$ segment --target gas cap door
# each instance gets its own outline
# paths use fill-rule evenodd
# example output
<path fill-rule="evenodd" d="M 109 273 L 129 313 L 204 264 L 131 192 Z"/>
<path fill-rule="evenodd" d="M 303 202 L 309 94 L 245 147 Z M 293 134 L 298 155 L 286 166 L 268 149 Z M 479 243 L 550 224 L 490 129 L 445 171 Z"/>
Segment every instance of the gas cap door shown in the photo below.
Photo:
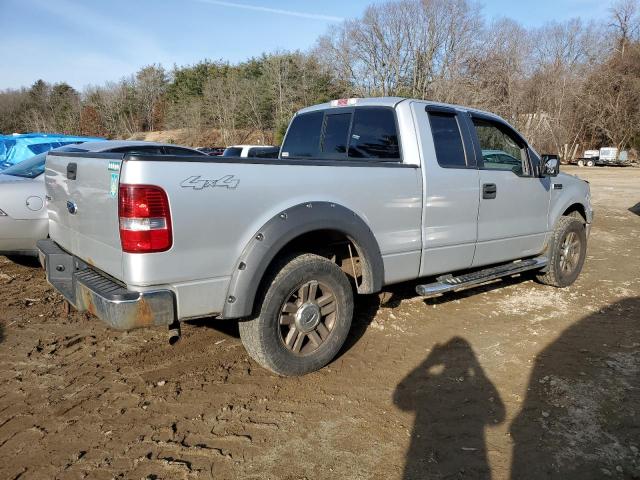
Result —
<path fill-rule="evenodd" d="M 32 211 L 38 211 L 42 209 L 44 205 L 43 199 L 41 197 L 35 196 L 31 196 L 27 198 L 26 203 L 27 208 Z"/>

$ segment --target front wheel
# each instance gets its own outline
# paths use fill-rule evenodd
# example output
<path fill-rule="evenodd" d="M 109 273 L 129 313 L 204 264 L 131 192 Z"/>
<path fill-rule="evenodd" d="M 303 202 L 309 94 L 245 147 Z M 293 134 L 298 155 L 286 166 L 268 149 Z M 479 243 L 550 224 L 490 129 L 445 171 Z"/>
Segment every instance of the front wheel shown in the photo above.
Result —
<path fill-rule="evenodd" d="M 303 254 L 288 258 L 270 272 L 258 316 L 239 325 L 241 339 L 249 355 L 262 366 L 278 374 L 287 376 L 302 375 L 320 369 L 332 360 L 341 348 L 348 334 L 351 325 L 353 310 L 353 293 L 347 277 L 337 265 L 323 257 L 312 254 Z"/>
<path fill-rule="evenodd" d="M 576 217 L 576 216 L 561 216 L 555 227 L 547 250 L 548 262 L 547 271 L 538 275 L 538 280 L 545 284 L 560 287 L 566 287 L 574 283 L 581 271 L 585 260 L 587 243 L 584 223 Z"/>
<path fill-rule="evenodd" d="M 596 164 L 595 163 L 593 160 L 589 160 L 589 162 L 588 160 L 586 164 L 587 166 L 588 167 L 592 167 Z"/>

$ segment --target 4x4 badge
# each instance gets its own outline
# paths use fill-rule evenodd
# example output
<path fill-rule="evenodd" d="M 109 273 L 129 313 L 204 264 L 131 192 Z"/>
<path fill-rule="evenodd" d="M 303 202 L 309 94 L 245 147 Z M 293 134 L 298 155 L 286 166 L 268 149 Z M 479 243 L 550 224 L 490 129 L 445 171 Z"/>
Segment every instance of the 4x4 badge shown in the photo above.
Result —
<path fill-rule="evenodd" d="M 227 175 L 217 179 L 211 180 L 202 178 L 199 176 L 192 176 L 182 181 L 179 185 L 183 188 L 192 188 L 196 190 L 201 190 L 208 187 L 222 187 L 230 189 L 236 189 L 240 182 L 234 175 Z"/>

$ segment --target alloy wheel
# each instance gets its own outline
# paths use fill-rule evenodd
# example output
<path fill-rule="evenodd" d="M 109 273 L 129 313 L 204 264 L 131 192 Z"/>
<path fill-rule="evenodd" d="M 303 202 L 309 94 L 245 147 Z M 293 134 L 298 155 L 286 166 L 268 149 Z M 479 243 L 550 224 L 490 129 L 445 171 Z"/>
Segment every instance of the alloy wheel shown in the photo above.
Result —
<path fill-rule="evenodd" d="M 337 301 L 334 293 L 326 284 L 312 280 L 302 284 L 297 288 L 285 299 L 280 310 L 279 318 L 280 336 L 286 348 L 297 355 L 306 355 L 315 351 L 327 340 L 336 323 L 337 307 Z"/>

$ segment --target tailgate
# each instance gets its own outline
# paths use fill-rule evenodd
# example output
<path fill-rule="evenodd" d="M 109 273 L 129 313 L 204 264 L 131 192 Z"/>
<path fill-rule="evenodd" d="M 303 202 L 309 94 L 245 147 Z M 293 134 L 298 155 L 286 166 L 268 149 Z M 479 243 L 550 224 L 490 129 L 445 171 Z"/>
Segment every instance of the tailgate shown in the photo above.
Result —
<path fill-rule="evenodd" d="M 64 249 L 88 263 L 118 279 L 122 279 L 122 253 L 119 232 L 118 203 L 118 192 L 119 178 L 123 155 L 119 153 L 82 153 L 52 152 L 47 156 L 45 178 L 48 203 L 49 227 L 50 237 Z"/>

